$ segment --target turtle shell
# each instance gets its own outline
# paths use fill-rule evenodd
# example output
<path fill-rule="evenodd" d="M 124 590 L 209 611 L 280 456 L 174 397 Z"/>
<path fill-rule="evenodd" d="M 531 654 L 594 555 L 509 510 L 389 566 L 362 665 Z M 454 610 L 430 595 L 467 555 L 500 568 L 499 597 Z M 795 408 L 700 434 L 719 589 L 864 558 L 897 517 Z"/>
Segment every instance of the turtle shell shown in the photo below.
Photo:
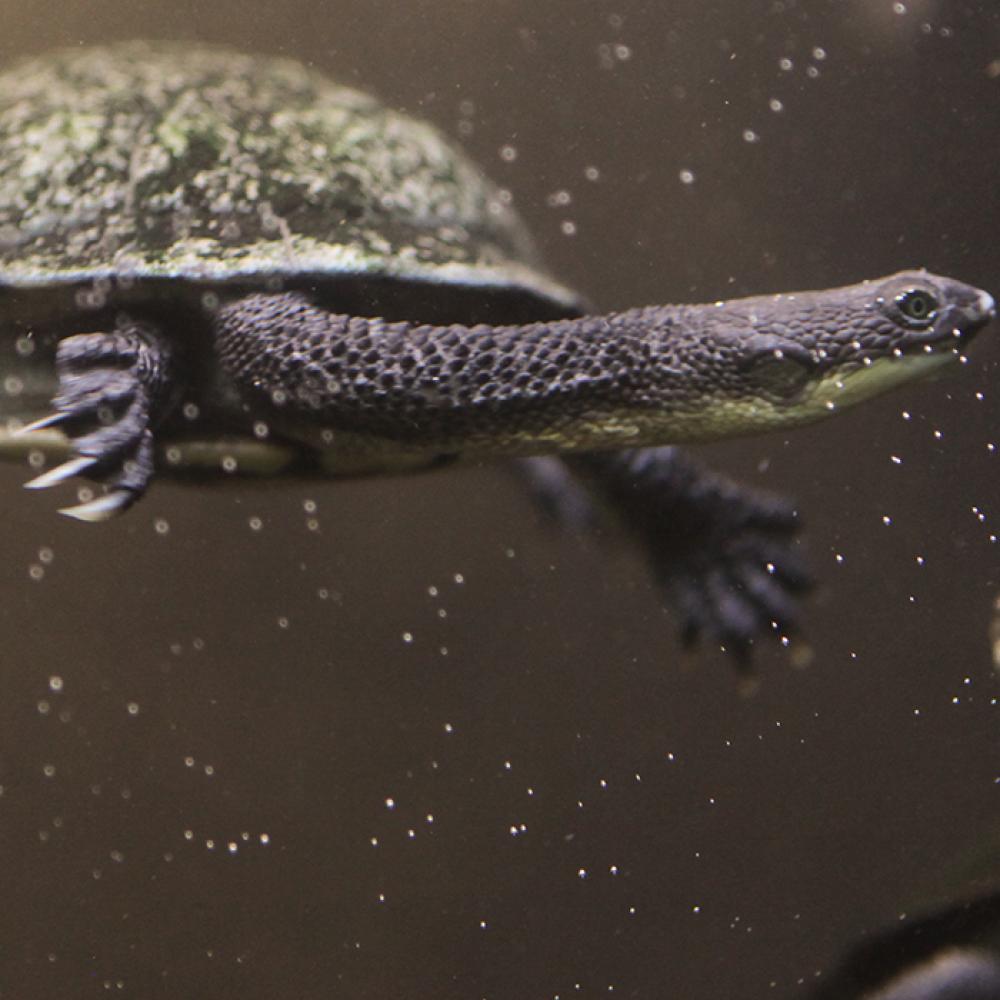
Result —
<path fill-rule="evenodd" d="M 576 311 L 578 298 L 542 272 L 525 229 L 496 187 L 434 127 L 383 107 L 376 100 L 289 59 L 247 56 L 223 48 L 134 41 L 108 47 L 66 50 L 20 62 L 0 75 L 0 288 L 21 291 L 115 284 L 141 298 L 167 282 L 176 296 L 178 281 L 195 287 L 225 283 L 252 287 L 302 285 L 331 292 L 345 311 L 405 315 L 413 319 L 516 319 Z"/>

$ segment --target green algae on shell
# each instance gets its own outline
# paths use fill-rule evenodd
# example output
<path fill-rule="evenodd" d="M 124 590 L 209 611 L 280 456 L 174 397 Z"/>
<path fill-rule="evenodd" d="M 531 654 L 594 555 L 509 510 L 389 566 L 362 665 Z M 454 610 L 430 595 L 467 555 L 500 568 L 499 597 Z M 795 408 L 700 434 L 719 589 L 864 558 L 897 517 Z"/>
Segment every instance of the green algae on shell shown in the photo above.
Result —
<path fill-rule="evenodd" d="M 383 107 L 373 97 L 339 84 L 293 60 L 243 55 L 223 48 L 133 41 L 103 48 L 64 50 L 19 62 L 0 75 L 0 286 L 26 288 L 110 278 L 154 278 L 246 283 L 271 278 L 377 277 L 477 288 L 518 289 L 551 305 L 574 308 L 577 298 L 540 271 L 526 230 L 495 188 L 469 159 L 433 127 Z"/>

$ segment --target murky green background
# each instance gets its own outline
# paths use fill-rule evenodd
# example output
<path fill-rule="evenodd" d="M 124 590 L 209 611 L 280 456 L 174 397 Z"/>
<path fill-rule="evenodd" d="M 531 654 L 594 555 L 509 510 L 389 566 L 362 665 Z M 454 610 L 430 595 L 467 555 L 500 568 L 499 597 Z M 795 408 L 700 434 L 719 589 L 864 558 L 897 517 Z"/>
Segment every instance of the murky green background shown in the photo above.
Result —
<path fill-rule="evenodd" d="M 95 528 L 57 518 L 60 497 L 24 494 L 25 468 L 0 469 L 0 676 L 0 996 L 29 1000 L 88 996 L 516 1000 L 560 997 L 802 997 L 848 942 L 930 898 L 950 898 L 985 884 L 948 873 L 1000 829 L 1000 707 L 988 633 L 1000 568 L 997 531 L 1000 421 L 994 330 L 957 378 L 915 387 L 813 429 L 704 449 L 727 472 L 799 497 L 820 587 L 805 616 L 811 664 L 798 670 L 780 647 L 759 650 L 760 690 L 746 698 L 720 653 L 684 660 L 639 556 L 612 534 L 595 540 L 552 535 L 504 469 L 484 468 L 391 482 L 241 484 L 203 490 L 162 484 L 127 518 Z M 1000 151 L 1000 14 L 992 0 L 716 0 L 435 0 L 284 0 L 279 4 L 1 0 L 0 58 L 111 38 L 178 37 L 296 55 L 445 128 L 512 192 L 554 271 L 603 308 L 842 283 L 918 264 L 999 291 L 997 155 Z"/>

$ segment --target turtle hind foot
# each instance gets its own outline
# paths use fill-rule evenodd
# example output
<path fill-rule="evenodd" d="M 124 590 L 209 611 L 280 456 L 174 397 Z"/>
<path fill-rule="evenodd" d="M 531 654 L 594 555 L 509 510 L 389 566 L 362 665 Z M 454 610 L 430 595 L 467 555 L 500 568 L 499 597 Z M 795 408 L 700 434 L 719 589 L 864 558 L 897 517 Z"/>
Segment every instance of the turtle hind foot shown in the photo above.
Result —
<path fill-rule="evenodd" d="M 53 401 L 54 412 L 24 428 L 24 433 L 58 424 L 70 440 L 71 458 L 25 484 L 28 489 L 46 489 L 80 475 L 104 484 L 105 492 L 93 499 L 61 510 L 64 515 L 87 521 L 104 521 L 127 509 L 144 494 L 154 471 L 154 441 L 151 427 L 162 417 L 168 389 L 169 348 L 147 327 L 129 323 L 111 333 L 89 333 L 68 337 L 58 344 L 56 362 L 59 391 Z"/>

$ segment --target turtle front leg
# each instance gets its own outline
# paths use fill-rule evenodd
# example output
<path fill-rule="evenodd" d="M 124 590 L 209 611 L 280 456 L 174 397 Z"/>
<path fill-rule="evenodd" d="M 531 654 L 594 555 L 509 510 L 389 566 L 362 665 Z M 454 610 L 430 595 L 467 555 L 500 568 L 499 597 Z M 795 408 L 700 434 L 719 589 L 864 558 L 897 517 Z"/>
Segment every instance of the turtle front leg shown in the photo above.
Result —
<path fill-rule="evenodd" d="M 154 469 L 153 428 L 169 411 L 172 400 L 171 347 L 150 325 L 129 321 L 110 333 L 90 333 L 71 336 L 59 342 L 56 357 L 58 392 L 53 401 L 54 413 L 24 428 L 23 433 L 58 424 L 70 439 L 72 458 L 25 484 L 26 488 L 39 489 L 50 487 L 80 474 L 105 484 L 105 493 L 94 499 L 59 512 L 84 521 L 103 521 L 127 509 L 144 494 Z"/>
<path fill-rule="evenodd" d="M 559 523 L 575 529 L 591 529 L 598 521 L 601 506 L 615 512 L 638 542 L 665 597 L 681 619 L 682 639 L 689 645 L 702 636 L 723 644 L 740 666 L 749 666 L 752 646 L 757 635 L 794 630 L 798 616 L 797 598 L 811 587 L 811 579 L 793 543 L 799 524 L 792 505 L 780 497 L 742 486 L 705 468 L 675 447 L 663 447 L 523 460 L 519 467 L 542 508 Z"/>

